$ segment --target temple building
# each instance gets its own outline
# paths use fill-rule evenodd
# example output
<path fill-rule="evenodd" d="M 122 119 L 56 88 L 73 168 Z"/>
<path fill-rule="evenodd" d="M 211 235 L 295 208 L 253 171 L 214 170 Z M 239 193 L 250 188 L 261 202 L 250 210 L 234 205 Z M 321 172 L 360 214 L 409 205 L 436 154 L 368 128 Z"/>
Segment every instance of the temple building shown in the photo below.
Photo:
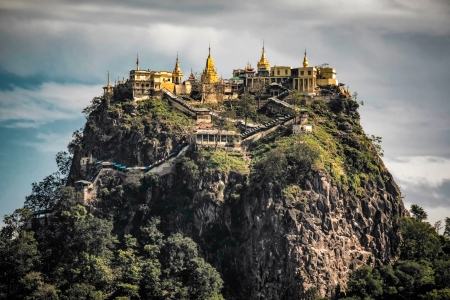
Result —
<path fill-rule="evenodd" d="M 202 73 L 201 78 L 202 83 L 206 84 L 217 83 L 218 81 L 218 74 L 215 68 L 214 67 L 214 62 L 212 56 L 211 58 L 210 50 L 210 46 L 209 48 L 209 53 L 206 62 L 206 66 Z"/>
<path fill-rule="evenodd" d="M 317 85 L 316 79 L 317 79 L 317 67 L 309 67 L 309 65 L 306 54 L 306 48 L 305 50 L 303 62 L 303 67 L 296 69 L 296 75 L 293 79 L 293 89 L 310 94 L 315 92 Z"/>
<path fill-rule="evenodd" d="M 251 92 L 253 87 L 256 87 L 256 83 L 262 84 L 268 86 L 268 85 L 277 83 L 309 95 L 315 94 L 318 87 L 329 85 L 338 85 L 338 81 L 336 77 L 336 72 L 334 68 L 326 67 L 310 67 L 305 50 L 302 67 L 292 68 L 289 66 L 275 66 L 271 67 L 265 55 L 264 43 L 263 45 L 261 57 L 257 64 L 258 68 L 258 72 L 253 76 L 249 76 L 244 72 L 239 69 L 233 71 L 234 78 L 239 77 L 244 80 L 245 89 Z"/>
<path fill-rule="evenodd" d="M 139 63 L 139 59 L 137 55 L 136 65 L 136 69 L 130 71 L 128 83 L 128 87 L 132 90 L 133 96 L 138 95 L 142 95 L 149 94 L 150 92 L 150 78 L 152 74 L 153 73 L 149 70 L 140 70 Z"/>
<path fill-rule="evenodd" d="M 179 58 L 177 54 L 173 71 L 161 70 L 162 71 L 141 70 L 138 55 L 136 61 L 136 69 L 129 71 L 129 80 L 119 80 L 117 84 L 111 85 L 109 71 L 107 85 L 103 86 L 104 94 L 124 90 L 131 91 L 134 98 L 142 100 L 150 96 L 164 88 L 177 95 L 188 95 L 196 99 L 209 102 L 219 102 L 237 97 L 241 94 L 246 92 L 270 95 L 274 96 L 282 94 L 286 95 L 287 91 L 292 89 L 301 92 L 306 95 L 315 95 L 321 86 L 333 85 L 341 88 L 336 77 L 336 70 L 325 64 L 318 66 L 309 66 L 305 48 L 302 66 L 293 68 L 289 66 L 271 66 L 266 56 L 264 41 L 260 58 L 257 62 L 257 68 L 253 68 L 249 61 L 245 68 L 233 69 L 233 78 L 227 79 L 219 78 L 209 46 L 205 67 L 199 79 L 195 77 L 192 70 L 188 80 L 183 81 L 183 73 L 180 67 Z"/>
<path fill-rule="evenodd" d="M 140 96 L 149 95 L 156 91 L 158 91 L 165 88 L 172 92 L 176 91 L 175 85 L 182 85 L 183 73 L 179 65 L 178 54 L 177 56 L 174 69 L 172 72 L 164 70 L 158 71 L 144 70 L 140 70 L 139 63 L 139 58 L 137 58 L 136 63 L 136 69 L 130 71 L 130 76 L 127 82 L 128 86 L 132 91 L 134 96 Z"/>

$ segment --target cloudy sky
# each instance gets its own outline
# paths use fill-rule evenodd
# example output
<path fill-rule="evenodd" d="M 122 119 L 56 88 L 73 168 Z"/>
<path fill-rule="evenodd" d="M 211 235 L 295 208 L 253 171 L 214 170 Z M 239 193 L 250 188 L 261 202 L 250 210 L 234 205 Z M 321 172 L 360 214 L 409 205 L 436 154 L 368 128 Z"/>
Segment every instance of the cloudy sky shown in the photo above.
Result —
<path fill-rule="evenodd" d="M 303 50 L 307 49 L 310 66 L 328 63 L 337 70 L 339 81 L 348 84 L 365 104 L 360 110 L 365 133 L 382 136 L 386 164 L 402 189 L 407 208 L 414 202 L 428 210 L 431 223 L 450 215 L 450 9 L 450 0 L 322 0 L 310 1 L 288 0 L 269 1 L 143 0 L 125 2 L 114 0 L 105 1 L 0 0 L 0 170 L 0 215 L 9 213 L 23 204 L 24 198 L 31 190 L 31 184 L 56 170 L 54 156 L 58 150 L 65 150 L 73 132 L 83 126 L 84 118 L 81 111 L 94 96 L 100 95 L 109 69 L 113 80 L 127 76 L 127 72 L 133 68 L 138 52 L 142 68 L 173 70 L 177 51 L 182 69 L 187 76 L 190 70 L 199 71 L 203 68 L 209 43 L 219 74 L 226 78 L 231 76 L 232 69 L 242 67 L 248 62 L 255 66 L 261 52 L 262 41 L 265 40 L 267 58 L 271 64 L 301 66 Z"/>

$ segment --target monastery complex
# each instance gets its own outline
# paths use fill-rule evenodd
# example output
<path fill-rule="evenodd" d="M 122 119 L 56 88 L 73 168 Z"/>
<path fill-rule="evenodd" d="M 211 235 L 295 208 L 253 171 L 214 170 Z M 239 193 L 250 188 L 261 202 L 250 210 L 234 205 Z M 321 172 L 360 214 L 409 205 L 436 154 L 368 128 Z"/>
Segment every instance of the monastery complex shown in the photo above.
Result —
<path fill-rule="evenodd" d="M 280 66 L 271 66 L 269 61 L 266 57 L 264 45 L 263 44 L 261 56 L 258 62 L 256 71 L 249 63 L 244 69 L 236 69 L 232 71 L 233 76 L 229 79 L 219 78 L 210 49 L 208 53 L 204 70 L 195 76 L 192 70 L 187 80 L 183 80 L 183 75 L 177 55 L 173 71 L 162 70 L 158 71 L 140 69 L 139 57 L 136 61 L 136 68 L 130 71 L 128 79 L 117 82 L 113 85 L 110 84 L 110 78 L 108 72 L 108 83 L 103 88 L 105 93 L 114 93 L 114 88 L 126 89 L 132 93 L 134 99 L 139 100 L 156 94 L 163 89 L 167 90 L 178 96 L 184 96 L 202 100 L 202 102 L 216 102 L 226 99 L 237 99 L 240 94 L 247 93 L 254 94 L 259 93 L 267 97 L 279 95 L 284 89 L 295 90 L 306 96 L 315 96 L 320 87 L 329 86 L 336 86 L 345 94 L 350 93 L 344 90 L 343 84 L 339 84 L 336 75 L 336 70 L 325 64 L 321 66 L 309 66 L 305 49 L 302 67 Z"/>
<path fill-rule="evenodd" d="M 209 47 L 205 67 L 202 72 L 195 74 L 191 71 L 187 80 L 183 80 L 183 75 L 177 54 L 173 71 L 162 70 L 158 71 L 140 69 L 139 59 L 137 56 L 135 69 L 129 72 L 129 77 L 111 85 L 109 73 L 107 85 L 103 87 L 105 104 L 109 106 L 114 95 L 129 100 L 135 105 L 137 101 L 149 100 L 153 97 L 164 99 L 170 105 L 195 120 L 196 125 L 192 135 L 183 137 L 176 148 L 162 156 L 153 159 L 149 165 L 128 166 L 113 160 L 99 160 L 90 154 L 80 159 L 80 172 L 84 179 L 75 183 L 84 193 L 86 202 L 92 195 L 91 190 L 103 170 L 114 170 L 124 172 L 132 170 L 152 171 L 160 175 L 173 167 L 173 161 L 191 145 L 194 149 L 205 148 L 222 148 L 228 151 L 244 151 L 249 143 L 263 138 L 273 132 L 289 132 L 293 134 L 307 134 L 313 131 L 313 127 L 308 120 L 308 110 L 300 106 L 316 99 L 330 100 L 334 98 L 350 98 L 350 91 L 344 89 L 342 83 L 338 83 L 335 69 L 326 65 L 310 67 L 305 50 L 302 66 L 293 68 L 289 66 L 271 66 L 263 45 L 256 71 L 249 63 L 244 69 L 233 69 L 231 78 L 227 79 L 219 77 Z M 246 121 L 249 113 L 243 118 L 239 119 L 236 114 L 232 116 L 226 114 L 227 106 L 233 110 L 233 101 L 238 107 L 243 104 L 244 98 L 253 102 L 252 105 L 256 113 L 256 97 L 258 111 L 264 115 L 265 119 L 252 123 Z M 291 102 L 300 95 L 303 103 Z M 220 103 L 227 105 L 202 105 L 206 103 Z M 230 127 L 224 128 L 226 122 Z"/>

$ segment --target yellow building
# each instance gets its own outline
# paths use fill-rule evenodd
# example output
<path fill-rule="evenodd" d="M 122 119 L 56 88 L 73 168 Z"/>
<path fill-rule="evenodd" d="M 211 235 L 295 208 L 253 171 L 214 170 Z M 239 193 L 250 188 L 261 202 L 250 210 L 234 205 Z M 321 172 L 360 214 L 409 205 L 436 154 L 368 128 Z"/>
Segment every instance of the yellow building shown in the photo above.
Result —
<path fill-rule="evenodd" d="M 210 54 L 210 46 L 209 48 L 209 52 L 208 57 L 206 61 L 206 66 L 202 73 L 201 78 L 202 83 L 206 84 L 217 83 L 218 81 L 218 74 L 215 68 L 214 67 L 214 63 L 213 59 Z"/>
<path fill-rule="evenodd" d="M 139 60 L 137 56 L 136 65 L 136 69 L 130 71 L 130 75 L 128 83 L 128 87 L 132 90 L 133 95 L 140 95 L 149 94 L 151 88 L 150 83 L 150 79 L 152 72 L 149 70 L 140 70 L 139 65 Z"/>
<path fill-rule="evenodd" d="M 128 86 L 132 91 L 134 96 L 150 95 L 153 91 L 158 91 L 163 88 L 167 88 L 170 92 L 175 90 L 175 85 L 181 85 L 182 83 L 183 74 L 180 68 L 178 58 L 178 54 L 177 56 L 173 72 L 168 71 L 164 70 L 160 71 L 140 70 L 139 65 L 139 60 L 137 57 L 136 64 L 136 69 L 130 71 L 130 76 L 128 82 Z"/>
<path fill-rule="evenodd" d="M 336 78 L 336 72 L 334 68 L 324 67 L 318 69 L 317 84 L 318 86 L 333 85 L 338 85 L 338 81 Z"/>
<path fill-rule="evenodd" d="M 165 88 L 169 90 L 169 91 L 173 91 L 174 89 L 174 84 L 172 81 L 173 75 L 172 77 L 172 72 L 166 71 L 162 70 L 164 71 L 156 71 L 152 73 L 151 77 L 151 81 L 150 81 L 152 88 L 153 91 L 157 91 L 163 88 Z"/>
<path fill-rule="evenodd" d="M 317 67 L 309 67 L 309 65 L 306 54 L 306 50 L 305 50 L 303 62 L 303 67 L 297 68 L 296 72 L 297 76 L 293 78 L 293 89 L 306 93 L 310 94 L 314 93 L 317 86 Z"/>
<path fill-rule="evenodd" d="M 271 76 L 274 77 L 290 77 L 291 75 L 291 67 L 289 66 L 275 66 L 271 68 Z"/>

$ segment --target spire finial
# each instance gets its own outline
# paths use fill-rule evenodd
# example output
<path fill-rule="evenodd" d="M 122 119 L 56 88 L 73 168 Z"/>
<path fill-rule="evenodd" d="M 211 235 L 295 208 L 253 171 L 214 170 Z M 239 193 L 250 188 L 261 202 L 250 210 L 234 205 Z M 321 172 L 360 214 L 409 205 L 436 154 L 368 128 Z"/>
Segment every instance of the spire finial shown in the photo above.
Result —
<path fill-rule="evenodd" d="M 210 57 L 210 41 L 209 44 L 209 53 L 208 57 Z"/>
<path fill-rule="evenodd" d="M 303 67 L 306 67 L 304 68 L 308 67 L 308 62 L 306 54 L 306 47 L 305 49 L 304 58 L 303 63 Z"/>
<path fill-rule="evenodd" d="M 264 51 L 265 50 L 264 39 L 263 40 L 263 46 L 262 50 Z"/>
<path fill-rule="evenodd" d="M 139 63 L 138 52 L 137 54 L 136 66 L 136 70 L 139 70 Z"/>
<path fill-rule="evenodd" d="M 110 84 L 110 74 L 108 69 L 108 81 L 107 86 L 111 85 Z"/>

